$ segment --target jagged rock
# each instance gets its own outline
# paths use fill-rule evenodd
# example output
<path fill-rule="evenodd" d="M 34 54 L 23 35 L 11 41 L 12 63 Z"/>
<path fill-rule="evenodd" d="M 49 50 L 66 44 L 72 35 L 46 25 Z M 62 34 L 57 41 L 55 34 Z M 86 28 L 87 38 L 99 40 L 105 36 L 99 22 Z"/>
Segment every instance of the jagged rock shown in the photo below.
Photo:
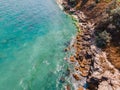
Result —
<path fill-rule="evenodd" d="M 106 77 L 102 76 L 101 80 L 103 81 L 107 81 L 109 79 Z"/>
<path fill-rule="evenodd" d="M 86 50 L 83 49 L 80 53 L 80 54 L 84 56 L 86 54 Z"/>
<path fill-rule="evenodd" d="M 89 47 L 90 45 L 90 43 L 86 41 L 83 41 L 82 46 L 86 46 Z"/>
<path fill-rule="evenodd" d="M 64 10 L 66 11 L 70 10 L 70 6 L 66 5 L 64 5 Z"/>
<path fill-rule="evenodd" d="M 84 88 L 82 86 L 77 89 L 79 90 L 84 90 Z"/>
<path fill-rule="evenodd" d="M 79 52 L 74 53 L 76 54 L 75 57 L 76 60 L 79 60 Z"/>
<path fill-rule="evenodd" d="M 69 84 L 67 84 L 66 89 L 67 90 L 71 90 L 71 88 Z"/>
<path fill-rule="evenodd" d="M 85 66 L 85 64 L 83 62 L 79 61 L 79 63 L 80 67 L 84 68 Z"/>
<path fill-rule="evenodd" d="M 81 38 L 78 34 L 76 37 L 77 41 L 78 40 Z"/>
<path fill-rule="evenodd" d="M 112 24 L 109 24 L 107 28 L 110 29 L 116 29 L 116 26 Z"/>
<path fill-rule="evenodd" d="M 89 66 L 85 66 L 83 69 L 83 67 L 79 67 L 79 71 L 84 74 L 87 74 L 90 68 Z"/>
<path fill-rule="evenodd" d="M 80 80 L 80 78 L 78 74 L 73 74 L 73 76 L 76 80 Z"/>
<path fill-rule="evenodd" d="M 86 65 L 90 65 L 91 64 L 91 60 L 89 59 L 87 60 L 82 58 L 84 57 L 81 56 L 82 59 L 80 60 L 79 58 L 78 62 L 81 67 L 84 67 Z"/>
<path fill-rule="evenodd" d="M 88 65 L 88 61 L 85 59 L 84 58 L 82 62 L 84 65 Z"/>
<path fill-rule="evenodd" d="M 86 71 L 89 71 L 90 70 L 90 66 L 88 65 L 86 65 L 85 68 Z"/>
<path fill-rule="evenodd" d="M 77 35 L 81 38 L 82 37 L 84 37 L 84 33 L 81 33 Z"/>
<path fill-rule="evenodd" d="M 88 35 L 86 36 L 85 37 L 84 35 L 83 40 L 88 41 L 89 41 L 91 37 Z"/>
<path fill-rule="evenodd" d="M 86 77 L 87 77 L 89 73 L 87 72 L 89 71 L 83 71 L 82 73 L 81 71 L 81 76 Z"/>
<path fill-rule="evenodd" d="M 69 9 L 71 10 L 68 12 L 73 13 L 76 11 L 74 9 Z"/>
<path fill-rule="evenodd" d="M 70 56 L 70 61 L 72 62 L 76 62 L 76 61 L 74 56 Z"/>
<path fill-rule="evenodd" d="M 111 85 L 108 85 L 110 84 L 106 81 L 103 81 L 103 83 L 102 81 L 98 87 L 98 90 L 114 90 Z"/>
<path fill-rule="evenodd" d="M 92 52 L 88 51 L 87 52 L 85 56 L 86 59 L 91 59 L 92 57 Z"/>
<path fill-rule="evenodd" d="M 82 61 L 83 60 L 83 56 L 79 54 L 79 60 Z"/>
<path fill-rule="evenodd" d="M 82 41 L 81 37 L 80 39 L 75 40 L 78 42 L 82 42 Z"/>
<path fill-rule="evenodd" d="M 99 80 L 99 79 L 92 77 L 88 80 L 87 79 L 88 87 L 89 89 L 92 90 L 98 90 Z M 101 88 L 101 90 L 102 90 L 102 89 Z"/>
<path fill-rule="evenodd" d="M 79 67 L 77 66 L 75 66 L 75 70 L 78 71 L 79 69 Z"/>
<path fill-rule="evenodd" d="M 75 44 L 80 45 L 82 44 L 82 42 L 78 42 Z"/>
<path fill-rule="evenodd" d="M 79 48 L 77 48 L 76 51 L 79 52 L 82 50 Z"/>
<path fill-rule="evenodd" d="M 65 48 L 64 50 L 65 52 L 69 51 L 69 48 Z"/>
<path fill-rule="evenodd" d="M 88 35 L 91 36 L 92 34 L 92 33 L 84 31 L 84 35 Z"/>
<path fill-rule="evenodd" d="M 76 45 L 77 50 L 80 46 L 81 45 L 76 44 Z"/>

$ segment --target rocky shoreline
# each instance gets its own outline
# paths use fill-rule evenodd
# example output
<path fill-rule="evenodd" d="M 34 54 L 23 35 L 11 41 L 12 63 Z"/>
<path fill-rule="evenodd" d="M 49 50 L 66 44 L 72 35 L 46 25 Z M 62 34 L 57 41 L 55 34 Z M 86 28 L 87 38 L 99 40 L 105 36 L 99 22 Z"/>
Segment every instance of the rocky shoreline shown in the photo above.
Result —
<path fill-rule="evenodd" d="M 114 67 L 109 61 L 107 57 L 107 53 L 101 49 L 96 46 L 95 37 L 94 30 L 95 32 L 96 26 L 96 21 L 93 21 L 96 19 L 90 19 L 85 15 L 84 11 L 76 10 L 76 11 L 71 8 L 68 11 L 67 9 L 67 13 L 73 13 L 72 16 L 77 19 L 78 23 L 77 24 L 77 28 L 80 29 L 80 31 L 78 30 L 77 34 L 75 38 L 72 42 L 72 43 L 69 47 L 65 49 L 65 51 L 72 52 L 74 51 L 73 55 L 70 56 L 69 59 L 67 59 L 69 63 L 70 63 L 74 66 L 74 70 L 70 73 L 70 78 L 72 83 L 74 87 L 74 90 L 120 90 L 120 74 L 119 70 Z M 64 0 L 58 0 L 58 3 L 65 8 L 69 8 L 66 1 Z M 72 90 L 69 85 L 67 87 L 66 85 L 66 90 Z M 107 17 L 107 13 L 104 17 L 105 18 Z"/>

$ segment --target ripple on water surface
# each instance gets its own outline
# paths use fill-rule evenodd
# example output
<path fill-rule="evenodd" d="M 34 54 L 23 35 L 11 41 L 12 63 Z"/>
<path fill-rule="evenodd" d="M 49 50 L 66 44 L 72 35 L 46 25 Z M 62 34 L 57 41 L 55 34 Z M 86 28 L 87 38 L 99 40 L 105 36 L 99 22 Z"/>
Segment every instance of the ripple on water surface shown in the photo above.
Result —
<path fill-rule="evenodd" d="M 65 63 L 63 59 L 65 55 L 64 56 L 63 49 L 65 48 L 64 43 L 69 41 L 74 33 L 75 33 L 75 28 L 73 24 L 72 25 L 72 20 L 61 11 L 56 4 L 54 0 L 4 0 L 0 0 L 0 90 L 58 90 L 62 87 L 59 83 L 59 78 L 62 74 L 62 70 L 60 70 L 64 67 Z"/>

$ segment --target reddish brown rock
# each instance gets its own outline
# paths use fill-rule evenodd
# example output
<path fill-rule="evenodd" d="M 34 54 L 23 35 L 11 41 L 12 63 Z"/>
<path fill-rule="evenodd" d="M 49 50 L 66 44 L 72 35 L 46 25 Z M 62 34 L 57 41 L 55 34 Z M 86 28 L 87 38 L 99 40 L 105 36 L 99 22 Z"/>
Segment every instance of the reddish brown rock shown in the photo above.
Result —
<path fill-rule="evenodd" d="M 87 59 L 87 64 L 90 65 L 91 63 L 91 59 Z"/>
<path fill-rule="evenodd" d="M 76 48 L 79 48 L 81 46 L 77 44 L 76 43 Z"/>
<path fill-rule="evenodd" d="M 79 69 L 80 68 L 76 66 L 75 69 L 76 70 L 78 71 Z"/>
<path fill-rule="evenodd" d="M 85 66 L 86 65 L 82 62 L 79 62 L 80 66 L 80 67 L 84 68 Z"/>
<path fill-rule="evenodd" d="M 88 65 L 86 65 L 85 68 L 86 71 L 89 71 L 90 70 L 90 66 Z"/>
<path fill-rule="evenodd" d="M 84 65 L 90 65 L 91 64 L 91 60 L 89 59 L 85 60 L 87 59 L 83 59 L 82 62 Z"/>
<path fill-rule="evenodd" d="M 70 61 L 72 62 L 76 62 L 76 61 L 74 56 L 70 56 Z"/>
<path fill-rule="evenodd" d="M 80 80 L 80 78 L 78 74 L 73 74 L 73 76 L 76 80 Z"/>
<path fill-rule="evenodd" d="M 84 70 L 84 68 L 80 67 L 79 70 L 81 72 L 85 71 Z"/>
<path fill-rule="evenodd" d="M 80 39 L 80 36 L 77 35 L 76 39 L 78 39 L 76 40 Z"/>
<path fill-rule="evenodd" d="M 69 84 L 66 86 L 66 90 L 71 90 L 71 88 Z"/>
<path fill-rule="evenodd" d="M 90 43 L 86 41 L 85 40 L 82 44 L 82 46 L 86 46 L 89 47 L 90 45 Z"/>
<path fill-rule="evenodd" d="M 77 42 L 76 41 L 77 45 L 81 45 L 82 42 Z"/>
<path fill-rule="evenodd" d="M 80 52 L 82 50 L 79 48 L 77 48 L 77 52 Z"/>
<path fill-rule="evenodd" d="M 69 51 L 69 48 L 65 48 L 64 50 L 65 52 Z"/>
<path fill-rule="evenodd" d="M 77 89 L 79 90 L 84 90 L 84 88 L 82 86 Z"/>
<path fill-rule="evenodd" d="M 88 64 L 86 59 L 83 59 L 82 63 L 85 65 L 87 65 Z"/>
<path fill-rule="evenodd" d="M 77 39 L 76 41 L 78 42 L 82 42 L 82 39 Z"/>
<path fill-rule="evenodd" d="M 88 76 L 89 72 L 88 74 L 88 71 L 83 71 L 82 73 L 81 71 L 81 76 L 85 77 Z"/>

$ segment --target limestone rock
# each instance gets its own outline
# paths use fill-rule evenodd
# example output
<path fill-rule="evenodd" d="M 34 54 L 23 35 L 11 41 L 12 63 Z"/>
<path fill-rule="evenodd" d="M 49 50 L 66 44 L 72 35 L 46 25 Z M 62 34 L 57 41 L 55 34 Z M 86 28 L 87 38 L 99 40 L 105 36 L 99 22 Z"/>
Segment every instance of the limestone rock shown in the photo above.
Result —
<path fill-rule="evenodd" d="M 109 84 L 107 81 L 103 81 L 103 83 L 102 81 L 98 87 L 98 90 L 113 90 L 112 86 L 110 85 Z"/>

